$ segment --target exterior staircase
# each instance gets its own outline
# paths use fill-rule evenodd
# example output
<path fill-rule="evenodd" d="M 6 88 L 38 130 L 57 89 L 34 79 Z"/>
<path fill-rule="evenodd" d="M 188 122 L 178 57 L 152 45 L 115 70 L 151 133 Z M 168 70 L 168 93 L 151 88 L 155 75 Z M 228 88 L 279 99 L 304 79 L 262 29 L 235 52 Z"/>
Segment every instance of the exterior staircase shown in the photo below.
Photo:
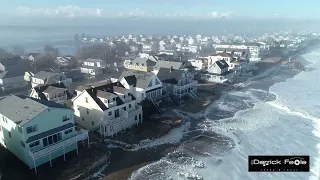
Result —
<path fill-rule="evenodd" d="M 152 103 L 159 113 L 162 113 L 162 110 L 161 109 L 154 99 L 151 99 L 151 101 Z"/>
<path fill-rule="evenodd" d="M 192 91 L 189 91 L 188 93 L 192 98 L 197 99 L 197 95 Z"/>
<path fill-rule="evenodd" d="M 177 105 L 181 105 L 181 101 L 174 95 L 170 95 L 170 99 Z"/>

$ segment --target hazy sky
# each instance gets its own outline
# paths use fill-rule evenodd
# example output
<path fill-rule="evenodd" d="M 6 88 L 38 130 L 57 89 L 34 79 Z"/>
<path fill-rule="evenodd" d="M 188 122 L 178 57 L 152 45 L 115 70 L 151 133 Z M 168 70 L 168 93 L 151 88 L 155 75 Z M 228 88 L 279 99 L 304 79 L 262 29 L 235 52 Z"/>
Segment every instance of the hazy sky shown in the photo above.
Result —
<path fill-rule="evenodd" d="M 25 0 L 9 0 L 1 4 L 0 10 L 2 19 L 7 18 L 14 19 L 17 15 L 21 18 L 35 17 L 39 16 L 44 17 L 48 16 L 53 17 L 64 17 L 68 18 L 73 17 L 128 17 L 132 16 L 139 17 L 190 18 L 204 18 L 211 19 L 234 18 L 244 17 L 249 18 L 297 18 L 320 19 L 320 11 L 318 10 L 320 5 L 320 0 L 241 0 L 156 0 L 117 0 L 115 1 L 107 0 Z"/>

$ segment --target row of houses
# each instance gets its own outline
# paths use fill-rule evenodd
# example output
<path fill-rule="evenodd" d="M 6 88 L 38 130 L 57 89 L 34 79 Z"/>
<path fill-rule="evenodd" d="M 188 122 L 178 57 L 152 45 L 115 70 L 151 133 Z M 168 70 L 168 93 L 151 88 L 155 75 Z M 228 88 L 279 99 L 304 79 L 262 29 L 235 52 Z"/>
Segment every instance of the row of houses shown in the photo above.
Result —
<path fill-rule="evenodd" d="M 30 95 L 26 96 L 10 95 L 0 100 L 0 144 L 15 155 L 31 169 L 35 169 L 37 174 L 36 167 L 48 162 L 52 165 L 52 160 L 61 156 L 65 158 L 65 154 L 74 150 L 78 151 L 78 144 L 87 140 L 89 146 L 89 133 L 90 131 L 99 133 L 102 137 L 112 137 L 133 126 L 137 126 L 143 122 L 145 113 L 151 110 L 146 105 L 151 104 L 155 111 L 162 112 L 161 103 L 168 100 L 178 104 L 183 96 L 187 96 L 196 97 L 197 89 L 197 83 L 182 66 L 175 63 L 169 64 L 163 63 L 158 65 L 152 72 L 146 71 L 127 70 L 123 72 L 117 77 L 102 82 L 78 86 L 75 92 L 69 92 L 68 87 L 70 83 L 63 74 L 44 72 L 31 75 L 30 77 L 32 84 Z"/>

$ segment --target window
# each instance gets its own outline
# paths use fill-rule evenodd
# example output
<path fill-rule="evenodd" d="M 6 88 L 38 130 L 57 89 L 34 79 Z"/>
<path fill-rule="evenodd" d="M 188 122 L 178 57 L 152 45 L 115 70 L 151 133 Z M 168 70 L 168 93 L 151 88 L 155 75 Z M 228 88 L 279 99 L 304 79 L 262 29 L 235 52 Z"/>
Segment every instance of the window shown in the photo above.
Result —
<path fill-rule="evenodd" d="M 56 134 L 54 134 L 45 138 L 43 138 L 43 146 L 45 147 L 52 144 L 56 143 L 62 140 L 62 135 L 60 132 Z"/>
<path fill-rule="evenodd" d="M 132 107 L 130 103 L 129 106 L 130 109 Z"/>
<path fill-rule="evenodd" d="M 69 119 L 67 115 L 65 115 L 62 117 L 63 121 L 64 122 L 69 120 Z"/>
<path fill-rule="evenodd" d="M 85 100 L 87 104 L 88 102 L 88 98 L 86 96 Z"/>
<path fill-rule="evenodd" d="M 92 121 L 92 126 L 94 126 L 94 121 Z"/>
<path fill-rule="evenodd" d="M 153 83 L 152 84 L 152 80 L 151 80 L 148 86 L 148 87 L 152 87 Z"/>
<path fill-rule="evenodd" d="M 124 108 L 122 109 L 126 111 L 126 107 L 122 107 Z"/>
<path fill-rule="evenodd" d="M 83 122 L 84 121 L 84 117 L 82 117 Z"/>
<path fill-rule="evenodd" d="M 20 140 L 20 143 L 23 148 L 25 148 L 25 143 L 24 142 Z"/>
<path fill-rule="evenodd" d="M 11 139 L 11 132 L 8 131 L 8 134 Z"/>
<path fill-rule="evenodd" d="M 86 113 L 89 114 L 89 109 L 86 109 Z"/>
<path fill-rule="evenodd" d="M 6 123 L 7 123 L 7 119 L 3 116 L 1 117 L 3 117 L 3 121 Z"/>
<path fill-rule="evenodd" d="M 31 148 L 38 146 L 40 144 L 38 139 L 37 141 L 30 143 L 29 146 Z"/>
<path fill-rule="evenodd" d="M 137 114 L 135 117 L 135 120 L 137 120 Z"/>
<path fill-rule="evenodd" d="M 125 94 L 123 98 L 126 98 Z"/>
<path fill-rule="evenodd" d="M 31 126 L 26 128 L 27 134 L 29 134 L 33 132 L 36 132 L 37 130 L 37 125 L 33 125 L 35 126 Z"/>
<path fill-rule="evenodd" d="M 19 126 L 18 125 L 18 129 L 21 134 L 23 133 L 22 130 L 23 129 Z"/>
<path fill-rule="evenodd" d="M 110 130 L 112 133 L 113 129 L 113 126 L 110 126 Z"/>
<path fill-rule="evenodd" d="M 73 130 L 72 128 L 70 129 L 64 131 L 66 132 L 64 132 L 66 135 L 74 131 Z"/>
<path fill-rule="evenodd" d="M 111 110 L 108 114 L 110 117 L 112 115 L 112 111 Z"/>
<path fill-rule="evenodd" d="M 139 120 L 141 120 L 141 114 L 139 114 Z"/>

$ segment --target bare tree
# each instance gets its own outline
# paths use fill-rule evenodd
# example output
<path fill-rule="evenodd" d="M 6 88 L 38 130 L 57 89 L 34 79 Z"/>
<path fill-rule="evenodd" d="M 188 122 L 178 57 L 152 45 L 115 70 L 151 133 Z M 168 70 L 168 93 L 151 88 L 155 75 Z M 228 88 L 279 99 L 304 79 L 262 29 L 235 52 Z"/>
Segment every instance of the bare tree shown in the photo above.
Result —
<path fill-rule="evenodd" d="M 4 49 L 0 48 L 0 59 L 3 58 L 9 57 L 13 55 Z"/>
<path fill-rule="evenodd" d="M 13 45 L 12 52 L 13 54 L 19 56 L 23 55 L 25 52 L 24 48 L 22 46 L 16 45 L 14 47 Z"/>

